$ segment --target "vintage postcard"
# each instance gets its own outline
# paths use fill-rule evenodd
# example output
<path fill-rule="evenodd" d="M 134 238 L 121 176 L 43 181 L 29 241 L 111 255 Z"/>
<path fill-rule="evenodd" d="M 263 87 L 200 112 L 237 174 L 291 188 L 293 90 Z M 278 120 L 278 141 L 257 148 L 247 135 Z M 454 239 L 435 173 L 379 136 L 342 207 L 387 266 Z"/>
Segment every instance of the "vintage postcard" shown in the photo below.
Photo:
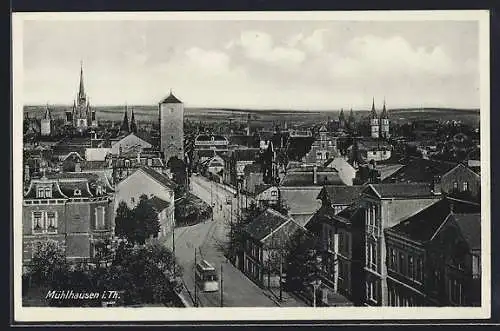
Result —
<path fill-rule="evenodd" d="M 490 318 L 490 244 L 489 11 L 373 11 L 369 12 L 269 12 L 13 13 L 13 65 L 14 279 L 14 316 L 16 322 L 155 321 L 254 321 L 444 319 Z"/>

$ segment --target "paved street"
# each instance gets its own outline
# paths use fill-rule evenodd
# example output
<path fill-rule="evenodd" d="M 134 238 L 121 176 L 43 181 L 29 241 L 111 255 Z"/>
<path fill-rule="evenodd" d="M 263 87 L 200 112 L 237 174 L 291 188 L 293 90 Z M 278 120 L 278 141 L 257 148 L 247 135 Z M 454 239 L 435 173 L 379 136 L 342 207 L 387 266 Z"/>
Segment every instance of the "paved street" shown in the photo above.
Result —
<path fill-rule="evenodd" d="M 223 305 L 230 307 L 275 307 L 279 305 L 269 292 L 260 288 L 250 280 L 240 271 L 234 267 L 231 263 L 227 262 L 220 248 L 220 243 L 226 239 L 227 227 L 231 219 L 231 204 L 226 204 L 226 198 L 230 197 L 233 204 L 233 214 L 236 214 L 237 201 L 234 194 L 225 189 L 224 185 L 216 184 L 201 176 L 192 176 L 192 192 L 206 202 L 214 206 L 214 220 L 186 227 L 175 229 L 175 250 L 177 258 L 184 269 L 183 281 L 194 297 L 194 269 L 195 249 L 197 249 L 197 259 L 203 258 L 215 267 L 220 275 L 220 267 L 223 266 Z M 220 306 L 220 292 L 202 293 L 198 292 L 200 306 Z M 304 306 L 306 304 L 285 295 L 285 301 L 281 304 L 285 306 Z M 172 247 L 172 239 L 166 241 L 167 246 Z"/>

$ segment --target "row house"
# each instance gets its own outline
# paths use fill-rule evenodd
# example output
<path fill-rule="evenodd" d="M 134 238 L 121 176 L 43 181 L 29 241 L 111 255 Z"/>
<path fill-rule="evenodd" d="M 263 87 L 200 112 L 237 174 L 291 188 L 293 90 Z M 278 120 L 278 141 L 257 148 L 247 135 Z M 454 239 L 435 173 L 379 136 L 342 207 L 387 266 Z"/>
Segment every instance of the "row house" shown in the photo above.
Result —
<path fill-rule="evenodd" d="M 231 151 L 228 156 L 225 157 L 224 169 L 223 174 L 223 182 L 233 186 L 242 185 L 245 176 L 244 170 L 246 166 L 254 163 L 258 160 L 260 153 L 260 148 L 247 148 L 245 149 L 236 149 Z"/>
<path fill-rule="evenodd" d="M 436 160 L 424 159 L 415 159 L 382 181 L 382 183 L 428 183 L 434 185 L 435 190 L 448 195 L 452 195 L 458 198 L 462 198 L 479 200 L 481 188 L 481 179 L 479 174 L 466 165 L 462 163 L 449 162 Z"/>
<path fill-rule="evenodd" d="M 57 241 L 64 249 L 66 257 L 69 261 L 76 262 L 87 261 L 95 256 L 97 247 L 104 241 L 112 239 L 114 230 L 112 214 L 113 188 L 95 174 L 77 174 L 61 173 L 63 174 L 47 175 L 37 179 L 32 179 L 23 199 L 23 265 L 29 264 L 33 256 L 37 243 L 51 239 Z"/>
<path fill-rule="evenodd" d="M 269 208 L 244 227 L 243 234 L 245 242 L 243 256 L 243 272 L 253 281 L 260 286 L 275 287 L 279 287 L 279 275 L 276 274 L 280 263 L 283 269 L 285 257 L 285 248 L 287 244 L 292 238 L 296 231 L 307 231 L 295 222 L 291 218 Z"/>
<path fill-rule="evenodd" d="M 137 169 L 129 176 L 116 185 L 115 204 L 113 211 L 116 211 L 120 202 L 124 201 L 132 210 L 139 202 L 141 195 L 145 195 L 152 200 L 158 213 L 160 225 L 160 230 L 159 237 L 165 236 L 172 230 L 175 225 L 174 212 L 175 208 L 174 197 L 174 192 L 176 185 L 169 177 L 147 166 L 142 166 Z"/>
<path fill-rule="evenodd" d="M 385 230 L 397 224 L 406 218 L 420 211 L 434 203 L 441 198 L 440 192 L 434 192 L 431 185 L 424 183 L 416 183 L 414 184 L 370 184 L 363 192 L 361 198 L 365 204 L 364 209 L 364 232 L 365 264 L 364 269 L 365 273 L 364 284 L 356 284 L 365 288 L 365 305 L 372 306 L 388 306 L 387 276 L 387 268 L 385 262 L 387 258 Z"/>
<path fill-rule="evenodd" d="M 337 148 L 337 142 L 335 137 L 329 136 L 326 127 L 322 126 L 319 131 L 319 136 L 313 143 L 308 153 L 304 156 L 303 160 L 306 164 L 321 165 L 331 158 L 333 158 L 339 155 Z"/>
<path fill-rule="evenodd" d="M 386 261 L 388 273 L 387 280 L 389 306 L 480 306 L 481 298 L 481 275 L 480 204 L 451 198 L 444 198 L 418 213 L 408 218 L 391 228 L 386 229 L 387 257 Z"/>
<path fill-rule="evenodd" d="M 362 210 L 359 199 L 364 186 L 324 186 L 317 197 L 321 202 L 321 206 L 314 216 L 307 228 L 320 239 L 320 251 L 322 263 L 322 276 L 323 286 L 328 292 L 341 294 L 353 302 L 358 303 L 362 300 L 359 289 L 351 286 L 353 279 L 359 279 L 363 276 L 360 271 L 364 265 L 363 255 L 364 256 L 362 232 Z"/>
<path fill-rule="evenodd" d="M 166 167 L 160 153 L 153 151 L 148 152 L 133 152 L 123 153 L 120 155 L 110 155 L 107 159 L 108 165 L 112 170 L 112 177 L 115 183 L 122 181 L 133 173 L 138 169 L 144 166 L 151 168 L 158 172 L 163 172 Z"/>

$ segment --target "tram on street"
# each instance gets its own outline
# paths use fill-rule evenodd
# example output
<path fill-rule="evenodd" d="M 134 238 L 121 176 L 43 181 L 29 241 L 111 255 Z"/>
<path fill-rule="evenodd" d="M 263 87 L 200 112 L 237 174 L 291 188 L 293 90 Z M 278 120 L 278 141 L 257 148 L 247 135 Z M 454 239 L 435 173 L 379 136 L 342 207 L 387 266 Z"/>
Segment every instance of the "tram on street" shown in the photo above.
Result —
<path fill-rule="evenodd" d="M 218 276 L 216 271 L 214 267 L 204 259 L 196 264 L 195 276 L 196 278 L 196 285 L 204 292 L 211 292 L 218 291 L 219 289 Z"/>

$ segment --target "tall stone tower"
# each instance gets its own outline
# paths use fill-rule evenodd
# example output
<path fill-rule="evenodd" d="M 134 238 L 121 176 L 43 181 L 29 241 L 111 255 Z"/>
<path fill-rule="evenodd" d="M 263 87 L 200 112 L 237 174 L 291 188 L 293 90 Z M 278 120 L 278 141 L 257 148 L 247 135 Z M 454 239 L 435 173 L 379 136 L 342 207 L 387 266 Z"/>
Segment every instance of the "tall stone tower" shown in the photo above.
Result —
<path fill-rule="evenodd" d="M 380 128 L 379 119 L 375 109 L 374 103 L 374 99 L 373 98 L 372 105 L 370 120 L 371 132 L 371 137 L 374 138 L 379 138 L 379 134 Z"/>
<path fill-rule="evenodd" d="M 161 150 L 164 154 L 165 163 L 167 163 L 171 157 L 175 156 L 179 159 L 184 161 L 184 133 L 183 128 L 184 104 L 172 94 L 170 90 L 170 94 L 163 100 L 159 104 L 159 115 L 160 137 L 161 144 L 160 145 Z"/>
<path fill-rule="evenodd" d="M 386 111 L 386 103 L 384 99 L 383 111 L 382 109 L 382 111 L 380 119 L 381 125 L 380 131 L 381 137 L 385 138 L 389 138 L 390 136 L 390 131 L 389 133 L 390 125 L 387 109 Z"/>
<path fill-rule="evenodd" d="M 46 109 L 45 112 L 44 117 L 45 118 L 41 119 L 41 135 L 44 136 L 50 136 L 52 132 L 52 119 L 50 111 L 48 105 L 46 105 Z"/>

